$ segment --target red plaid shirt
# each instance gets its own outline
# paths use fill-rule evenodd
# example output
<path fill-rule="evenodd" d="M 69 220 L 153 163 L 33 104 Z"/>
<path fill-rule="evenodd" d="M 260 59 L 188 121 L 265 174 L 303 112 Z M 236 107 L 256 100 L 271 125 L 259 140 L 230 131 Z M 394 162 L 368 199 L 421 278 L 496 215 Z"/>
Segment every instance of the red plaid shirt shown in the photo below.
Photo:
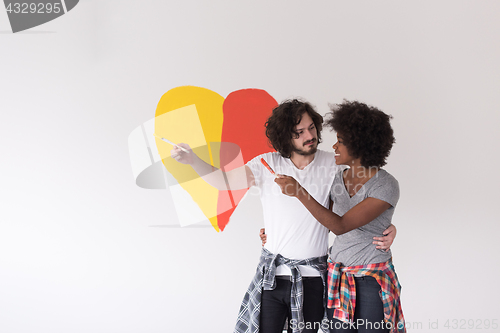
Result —
<path fill-rule="evenodd" d="M 356 303 L 356 292 L 354 279 L 354 275 L 370 276 L 376 279 L 381 288 L 380 296 L 383 303 L 385 321 L 391 324 L 391 333 L 395 332 L 402 333 L 406 332 L 403 314 L 400 301 L 400 296 L 401 288 L 391 260 L 381 263 L 345 267 L 337 262 L 332 262 L 329 258 L 328 263 L 328 299 L 327 304 L 328 308 L 334 308 L 334 313 L 333 317 L 344 322 L 353 321 Z"/>

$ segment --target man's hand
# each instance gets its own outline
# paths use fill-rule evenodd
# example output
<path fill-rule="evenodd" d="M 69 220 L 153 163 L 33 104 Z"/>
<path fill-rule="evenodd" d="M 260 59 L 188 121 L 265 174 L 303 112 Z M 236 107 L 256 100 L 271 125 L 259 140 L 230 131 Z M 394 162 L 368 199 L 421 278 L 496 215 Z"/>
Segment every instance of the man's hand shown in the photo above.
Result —
<path fill-rule="evenodd" d="M 189 145 L 184 143 L 179 143 L 178 145 L 173 147 L 171 151 L 171 157 L 175 159 L 176 161 L 181 163 L 184 164 L 193 164 L 194 162 L 194 154 L 191 149 Z M 179 147 L 181 147 L 187 150 L 188 151 L 187 153 L 180 149 Z"/>
<path fill-rule="evenodd" d="M 281 189 L 283 194 L 290 196 L 297 197 L 301 191 L 303 192 L 304 190 L 300 184 L 292 177 L 283 175 L 277 175 L 277 176 L 274 181 L 279 185 Z"/>
<path fill-rule="evenodd" d="M 392 224 L 382 233 L 386 236 L 382 237 L 373 237 L 374 241 L 373 240 L 373 244 L 377 245 L 376 248 L 379 249 L 384 250 L 387 252 L 392 244 L 396 236 L 397 232 L 396 227 Z"/>
<path fill-rule="evenodd" d="M 265 233 L 265 228 L 261 228 L 260 230 L 260 234 L 259 235 L 262 242 L 262 246 L 264 246 L 267 241 L 267 235 Z"/>

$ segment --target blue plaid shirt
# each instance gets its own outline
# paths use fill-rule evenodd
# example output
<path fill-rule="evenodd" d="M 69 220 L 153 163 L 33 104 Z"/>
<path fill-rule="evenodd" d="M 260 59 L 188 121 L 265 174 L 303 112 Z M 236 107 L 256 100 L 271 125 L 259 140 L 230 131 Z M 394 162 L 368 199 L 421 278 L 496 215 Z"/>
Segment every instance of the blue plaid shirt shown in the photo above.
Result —
<path fill-rule="evenodd" d="M 288 259 L 279 254 L 273 254 L 263 247 L 258 267 L 255 275 L 244 297 L 239 313 L 234 333 L 259 333 L 261 299 L 263 290 L 274 290 L 276 283 L 275 275 L 277 266 L 281 265 L 285 265 L 290 268 L 292 276 L 291 297 L 291 310 L 292 318 L 297 325 L 294 325 L 293 332 L 298 333 L 302 331 L 297 327 L 303 327 L 304 321 L 302 310 L 303 302 L 303 290 L 302 277 L 298 265 L 306 265 L 316 269 L 320 273 L 324 286 L 326 285 L 327 255 L 319 257 L 297 260 Z M 321 325 L 322 330 L 326 333 L 329 331 Z M 324 297 L 324 306 L 326 310 L 326 300 Z"/>

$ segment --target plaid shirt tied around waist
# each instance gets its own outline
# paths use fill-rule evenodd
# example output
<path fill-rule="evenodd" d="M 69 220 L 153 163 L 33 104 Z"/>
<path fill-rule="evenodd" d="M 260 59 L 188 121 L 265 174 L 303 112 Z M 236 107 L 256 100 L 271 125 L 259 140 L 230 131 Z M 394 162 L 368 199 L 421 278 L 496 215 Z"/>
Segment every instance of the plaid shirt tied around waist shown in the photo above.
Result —
<path fill-rule="evenodd" d="M 383 304 L 385 321 L 391 324 L 391 332 L 405 333 L 406 329 L 400 301 L 400 296 L 401 288 L 391 260 L 383 263 L 343 267 L 341 263 L 332 261 L 328 258 L 328 299 L 327 304 L 328 308 L 334 308 L 334 318 L 346 322 L 353 321 L 356 303 L 356 293 L 354 277 L 356 275 L 370 276 L 376 279 L 381 288 L 380 295 Z"/>
<path fill-rule="evenodd" d="M 300 265 L 306 265 L 318 270 L 325 286 L 325 278 L 327 267 L 326 259 L 327 255 L 321 257 L 317 257 L 299 260 L 288 259 L 279 254 L 273 254 L 263 247 L 259 264 L 255 275 L 245 295 L 241 305 L 234 333 L 258 333 L 259 331 L 262 290 L 274 290 L 276 286 L 276 282 L 275 275 L 277 266 L 284 264 L 291 269 L 292 284 L 291 289 L 291 310 L 292 318 L 298 324 L 294 326 L 293 333 L 301 333 L 298 327 L 303 327 L 304 321 L 302 310 L 303 302 L 303 291 L 302 276 L 298 267 Z"/>

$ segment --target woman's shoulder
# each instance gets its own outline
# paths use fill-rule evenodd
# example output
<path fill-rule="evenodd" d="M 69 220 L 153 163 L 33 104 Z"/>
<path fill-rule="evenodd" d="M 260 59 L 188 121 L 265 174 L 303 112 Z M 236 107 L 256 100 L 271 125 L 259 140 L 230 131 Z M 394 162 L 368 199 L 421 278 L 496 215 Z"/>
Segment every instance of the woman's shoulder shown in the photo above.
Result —
<path fill-rule="evenodd" d="M 381 168 L 377 173 L 376 178 L 372 184 L 368 187 L 367 192 L 367 196 L 377 198 L 387 202 L 395 207 L 399 199 L 400 195 L 399 184 L 395 177 L 390 174 L 386 171 Z"/>
<path fill-rule="evenodd" d="M 380 169 L 377 174 L 378 182 L 388 186 L 399 188 L 399 183 L 395 177 L 384 169 Z"/>

